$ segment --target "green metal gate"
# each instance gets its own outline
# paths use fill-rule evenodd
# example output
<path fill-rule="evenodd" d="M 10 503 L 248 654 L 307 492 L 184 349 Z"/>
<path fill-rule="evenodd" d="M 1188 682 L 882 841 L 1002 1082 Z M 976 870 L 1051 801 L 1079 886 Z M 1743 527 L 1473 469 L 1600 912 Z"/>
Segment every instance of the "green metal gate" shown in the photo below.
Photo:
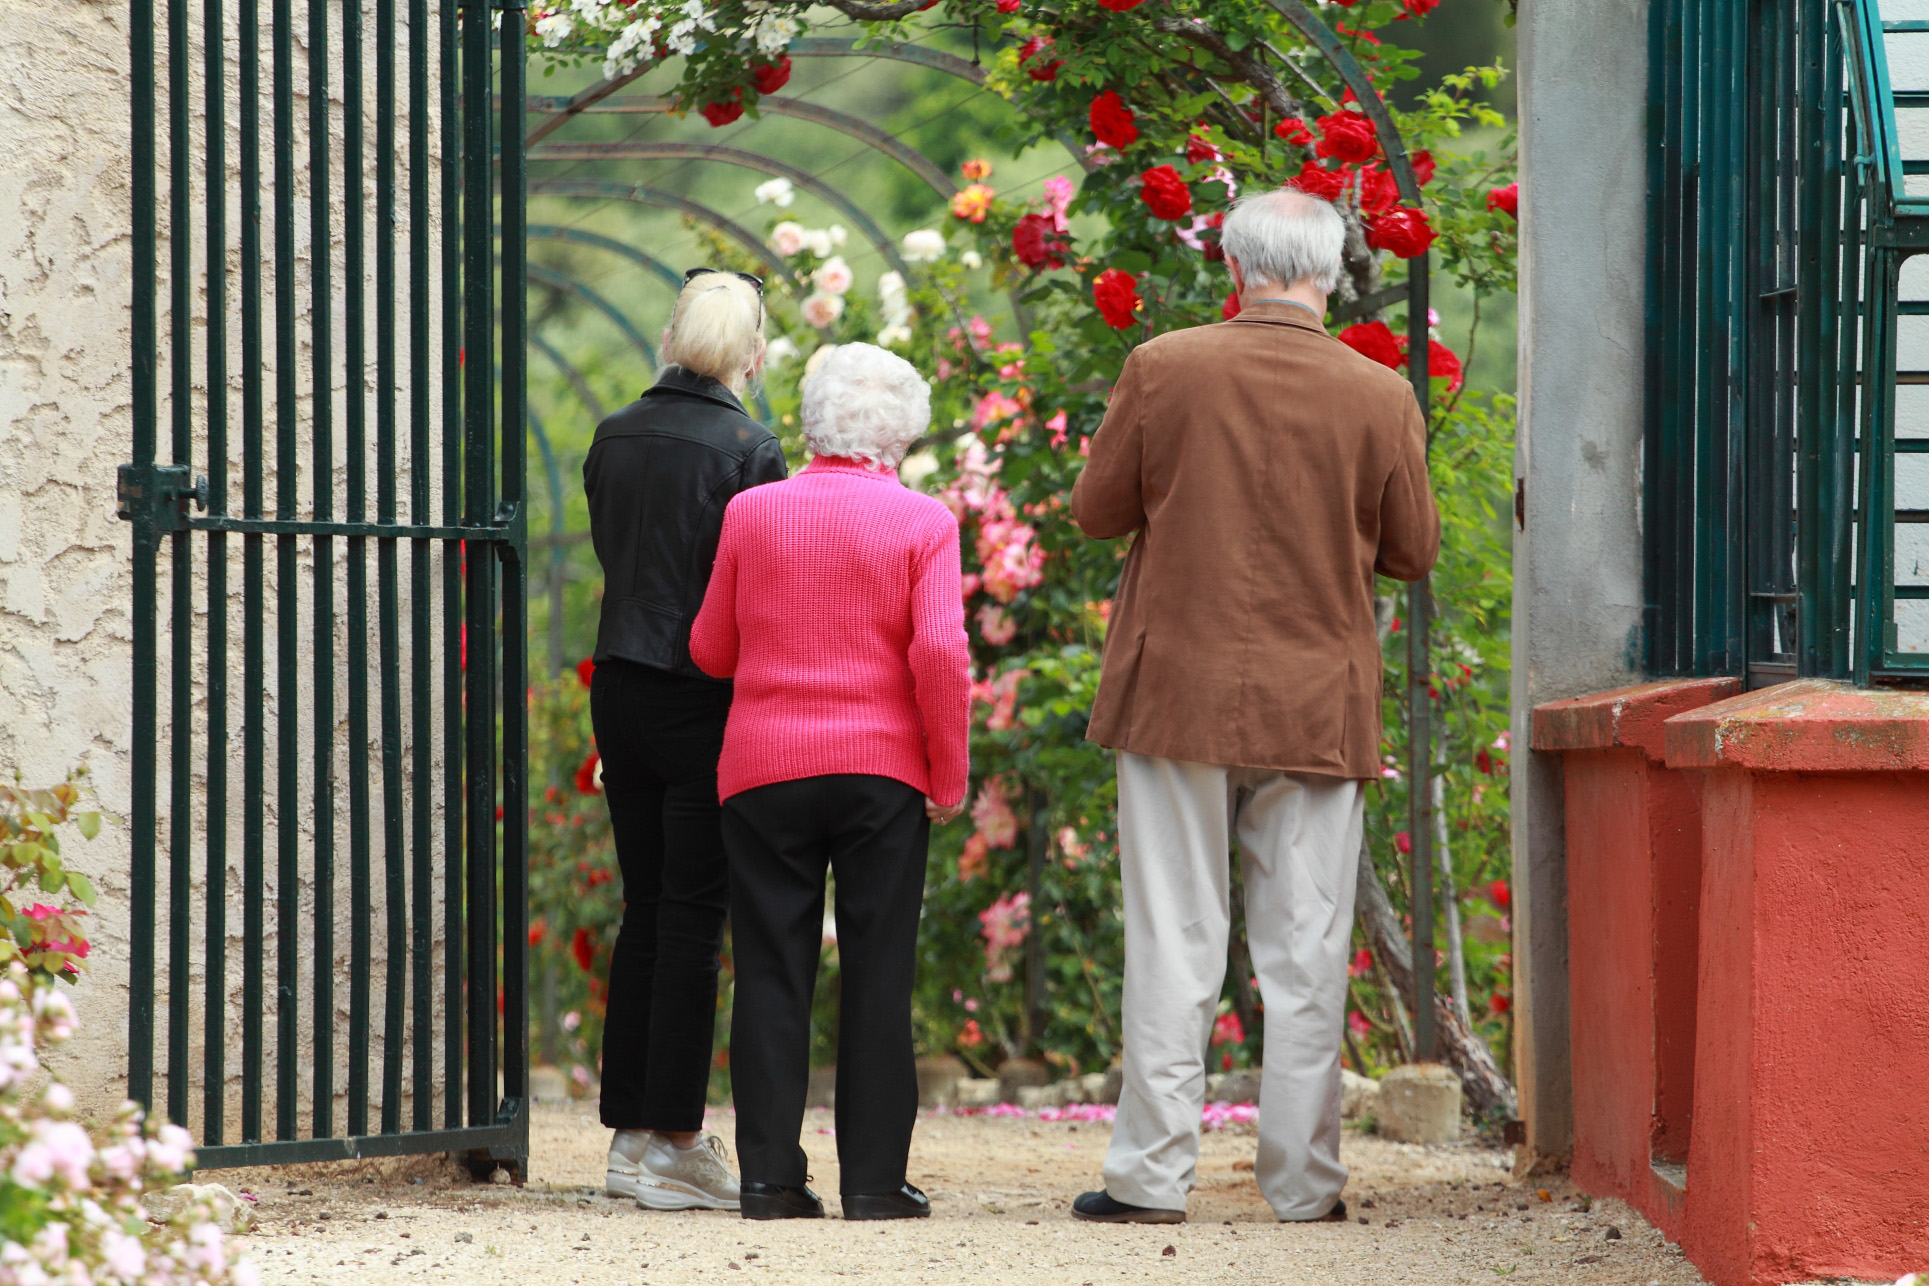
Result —
<path fill-rule="evenodd" d="M 131 0 L 133 460 L 120 471 L 121 512 L 134 532 L 129 1095 L 195 1131 L 202 1167 L 448 1151 L 519 1170 L 527 1151 L 524 409 L 524 57 L 515 13 L 442 0 L 162 0 Z"/>

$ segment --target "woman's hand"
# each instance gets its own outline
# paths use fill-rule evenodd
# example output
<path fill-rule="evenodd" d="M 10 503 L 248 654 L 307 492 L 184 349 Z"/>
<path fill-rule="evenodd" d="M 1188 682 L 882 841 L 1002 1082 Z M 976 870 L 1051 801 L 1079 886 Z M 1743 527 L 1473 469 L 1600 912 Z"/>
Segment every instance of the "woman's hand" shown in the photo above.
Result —
<path fill-rule="evenodd" d="M 926 811 L 928 819 L 935 824 L 944 825 L 954 820 L 962 814 L 965 806 L 963 800 L 952 806 L 944 806 L 927 796 Z"/>

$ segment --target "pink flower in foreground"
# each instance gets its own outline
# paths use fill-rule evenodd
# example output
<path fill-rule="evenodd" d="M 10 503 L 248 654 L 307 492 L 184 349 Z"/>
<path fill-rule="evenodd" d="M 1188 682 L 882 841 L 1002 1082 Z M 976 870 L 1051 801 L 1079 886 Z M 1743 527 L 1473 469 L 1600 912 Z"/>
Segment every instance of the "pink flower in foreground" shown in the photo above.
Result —
<path fill-rule="evenodd" d="M 993 646 L 1002 646 L 1009 643 L 1016 635 L 1017 623 L 1003 607 L 994 602 L 983 604 L 976 615 L 981 635 L 985 642 Z"/>

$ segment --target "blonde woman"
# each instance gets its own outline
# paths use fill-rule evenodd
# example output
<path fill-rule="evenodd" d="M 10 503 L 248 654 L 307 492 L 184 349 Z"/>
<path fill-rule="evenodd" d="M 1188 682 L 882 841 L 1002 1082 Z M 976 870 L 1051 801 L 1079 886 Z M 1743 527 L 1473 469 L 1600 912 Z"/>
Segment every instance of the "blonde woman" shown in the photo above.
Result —
<path fill-rule="evenodd" d="M 740 492 L 788 475 L 777 438 L 747 414 L 740 399 L 764 358 L 762 281 L 750 275 L 699 268 L 688 271 L 661 347 L 666 364 L 653 388 L 600 423 L 583 468 L 592 539 L 605 579 L 591 690 L 591 711 L 625 899 L 624 917 L 611 961 L 602 1073 L 601 1121 L 616 1132 L 608 1155 L 607 1190 L 653 1209 L 739 1209 L 739 1187 L 716 1136 L 701 1133 L 713 1044 L 719 958 L 730 892 L 717 787 L 717 769 L 733 684 L 708 677 L 691 662 L 688 637 L 707 590 L 726 505 Z"/>

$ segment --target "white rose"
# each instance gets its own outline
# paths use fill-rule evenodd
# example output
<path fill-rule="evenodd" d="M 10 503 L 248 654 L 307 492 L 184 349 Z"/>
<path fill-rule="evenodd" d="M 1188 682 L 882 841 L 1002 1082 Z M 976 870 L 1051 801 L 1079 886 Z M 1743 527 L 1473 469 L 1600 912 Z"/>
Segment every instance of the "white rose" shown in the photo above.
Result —
<path fill-rule="evenodd" d="M 802 382 L 806 384 L 822 364 L 840 346 L 832 344 L 826 344 L 818 347 L 806 362 L 803 374 Z"/>
<path fill-rule="evenodd" d="M 960 264 L 967 269 L 976 269 L 982 267 L 983 263 L 982 257 L 976 250 L 966 250 L 960 254 Z"/>
<path fill-rule="evenodd" d="M 535 24 L 535 33 L 541 37 L 546 48 L 556 48 L 573 33 L 574 20 L 566 13 L 553 13 L 537 20 Z"/>
<path fill-rule="evenodd" d="M 845 302 L 841 295 L 824 293 L 820 291 L 809 296 L 802 302 L 801 311 L 806 321 L 813 326 L 820 328 L 828 327 L 839 318 L 844 310 Z"/>
<path fill-rule="evenodd" d="M 825 259 L 831 255 L 834 244 L 827 230 L 811 229 L 805 232 L 805 245 L 814 255 Z"/>
<path fill-rule="evenodd" d="M 826 260 L 813 275 L 813 281 L 822 291 L 841 296 L 849 290 L 854 282 L 854 274 L 846 261 L 840 255 Z"/>
<path fill-rule="evenodd" d="M 773 229 L 770 236 L 770 244 L 781 255 L 788 258 L 796 255 L 804 249 L 807 243 L 806 233 L 802 226 L 793 221 L 786 220 L 777 224 Z"/>
<path fill-rule="evenodd" d="M 945 251 L 945 239 L 940 232 L 930 229 L 919 229 L 906 234 L 902 240 L 902 255 L 908 262 L 930 262 L 941 258 Z"/>
<path fill-rule="evenodd" d="M 832 223 L 826 231 L 831 244 L 836 247 L 841 247 L 846 243 L 848 236 L 846 229 L 841 225 Z"/>
<path fill-rule="evenodd" d="M 894 269 L 886 272 L 879 277 L 877 284 L 877 290 L 881 300 L 889 301 L 893 296 L 903 296 L 906 290 L 906 283 L 904 277 Z"/>
<path fill-rule="evenodd" d="M 909 342 L 914 336 L 908 325 L 894 324 L 885 327 L 878 332 L 877 341 L 880 346 L 890 348 Z"/>
<path fill-rule="evenodd" d="M 769 343 L 766 350 L 765 359 L 766 366 L 777 366 L 794 359 L 799 351 L 797 346 L 789 337 L 781 336 Z"/>
<path fill-rule="evenodd" d="M 781 208 L 786 208 L 793 204 L 795 197 L 793 183 L 787 178 L 779 176 L 757 186 L 753 192 L 759 204 L 773 204 Z"/>

